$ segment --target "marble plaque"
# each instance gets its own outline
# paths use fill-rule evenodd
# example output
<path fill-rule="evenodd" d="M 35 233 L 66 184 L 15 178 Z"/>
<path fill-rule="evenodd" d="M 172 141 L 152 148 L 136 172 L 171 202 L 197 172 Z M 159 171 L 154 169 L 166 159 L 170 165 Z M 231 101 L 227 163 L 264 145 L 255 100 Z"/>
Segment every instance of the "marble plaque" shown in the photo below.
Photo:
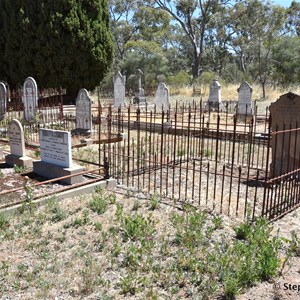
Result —
<path fill-rule="evenodd" d="M 40 139 L 41 161 L 43 162 L 51 164 L 65 168 L 71 168 L 72 166 L 71 138 L 70 132 L 55 130 L 40 129 Z"/>

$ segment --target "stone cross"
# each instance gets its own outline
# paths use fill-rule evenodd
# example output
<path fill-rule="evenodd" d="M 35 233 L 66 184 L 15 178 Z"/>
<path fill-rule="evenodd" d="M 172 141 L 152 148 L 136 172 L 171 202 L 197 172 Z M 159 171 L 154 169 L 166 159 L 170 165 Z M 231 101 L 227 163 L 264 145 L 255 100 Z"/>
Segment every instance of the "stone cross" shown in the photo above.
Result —
<path fill-rule="evenodd" d="M 32 121 L 36 113 L 38 105 L 38 91 L 36 82 L 32 77 L 28 77 L 25 81 L 23 87 L 23 93 L 24 113 L 24 119 L 27 121 Z"/>
<path fill-rule="evenodd" d="M 1 121 L 4 117 L 6 113 L 7 97 L 7 90 L 5 84 L 2 82 L 0 82 L 0 119 Z"/>
<path fill-rule="evenodd" d="M 125 90 L 126 76 L 123 76 L 119 71 L 114 77 L 113 81 L 114 83 L 114 107 L 124 106 L 125 104 Z"/>
<path fill-rule="evenodd" d="M 86 89 L 80 89 L 78 96 L 76 100 L 76 129 L 87 131 L 91 131 L 92 127 L 92 102 L 88 92 Z"/>

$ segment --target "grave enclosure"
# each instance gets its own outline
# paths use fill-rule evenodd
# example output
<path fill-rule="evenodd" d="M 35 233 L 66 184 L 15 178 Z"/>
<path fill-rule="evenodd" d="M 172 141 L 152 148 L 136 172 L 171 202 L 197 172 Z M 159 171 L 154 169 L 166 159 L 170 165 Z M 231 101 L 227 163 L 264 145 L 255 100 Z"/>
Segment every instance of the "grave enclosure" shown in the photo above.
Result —
<path fill-rule="evenodd" d="M 185 202 L 198 207 L 204 207 L 239 218 L 245 218 L 249 210 L 252 217 L 263 215 L 270 219 L 274 219 L 291 210 L 299 204 L 298 174 L 300 166 L 298 159 L 298 124 L 297 113 L 290 119 L 283 119 L 298 108 L 299 96 L 291 93 L 282 96 L 271 107 L 264 115 L 258 115 L 251 98 L 251 87 L 243 83 L 239 89 L 239 101 L 232 103 L 222 100 L 222 109 L 220 109 L 220 86 L 215 84 L 219 90 L 211 92 L 210 102 L 215 102 L 212 109 L 203 101 L 180 102 L 173 105 L 169 104 L 167 87 L 162 83 L 158 86 L 156 95 L 159 99 L 155 106 L 150 103 L 144 106 L 138 105 L 127 105 L 123 101 L 125 77 L 120 74 L 114 80 L 118 92 L 112 93 L 110 105 L 105 105 L 100 93 L 93 104 L 88 93 L 85 89 L 79 90 L 76 106 L 63 105 L 60 94 L 52 97 L 52 106 L 44 98 L 43 105 L 37 101 L 36 111 L 40 121 L 30 120 L 24 122 L 24 136 L 26 147 L 40 147 L 41 159 L 37 162 L 33 161 L 33 171 L 42 176 L 47 176 L 40 169 L 49 170 L 49 165 L 56 171 L 56 177 L 71 174 L 61 170 L 76 168 L 77 163 L 85 162 L 87 169 L 91 166 L 104 167 L 104 161 L 109 170 L 103 178 L 109 175 L 117 180 L 120 187 L 149 194 L 156 194 L 171 202 Z M 0 121 L 1 128 L 7 128 L 12 119 L 18 117 L 22 118 L 25 106 L 21 109 L 11 109 L 5 113 L 5 120 Z M 72 183 L 80 181 L 82 167 L 78 167 Z M 8 140 L 9 132 L 0 131 L 2 140 Z M 121 103 L 114 100 L 113 94 L 122 94 Z M 90 154 L 83 158 L 85 149 Z M 16 100 L 11 99 L 10 106 Z M 79 137 L 70 134 L 79 133 Z M 215 94 L 217 99 L 212 100 Z M 163 109 L 157 109 L 161 105 Z M 95 148 L 89 147 L 94 144 Z"/>

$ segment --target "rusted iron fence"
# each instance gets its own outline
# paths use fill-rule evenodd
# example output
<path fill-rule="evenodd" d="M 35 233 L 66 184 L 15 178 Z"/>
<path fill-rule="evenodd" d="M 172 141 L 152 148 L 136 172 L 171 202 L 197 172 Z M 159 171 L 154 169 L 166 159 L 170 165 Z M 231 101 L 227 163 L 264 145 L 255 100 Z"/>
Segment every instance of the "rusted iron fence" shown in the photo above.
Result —
<path fill-rule="evenodd" d="M 142 192 L 174 201 L 178 201 L 212 209 L 217 212 L 240 218 L 262 216 L 272 219 L 276 218 L 289 211 L 298 205 L 298 176 L 300 169 L 299 161 L 289 162 L 292 170 L 277 178 L 271 178 L 271 168 L 278 163 L 282 164 L 284 160 L 272 162 L 272 150 L 271 139 L 276 139 L 277 133 L 271 131 L 271 122 L 267 109 L 265 115 L 258 115 L 238 116 L 228 111 L 208 111 L 201 102 L 194 102 L 189 105 L 171 107 L 165 112 L 159 112 L 153 107 L 128 108 L 112 112 L 111 122 L 113 126 L 117 126 L 123 141 L 107 145 L 103 149 L 103 154 L 109 158 L 111 176 L 115 177 L 120 185 L 137 192 Z M 289 142 L 289 132 L 287 129 L 285 143 Z"/>
<path fill-rule="evenodd" d="M 267 108 L 263 115 L 258 115 L 255 106 L 252 115 L 237 115 L 235 101 L 224 102 L 221 109 L 210 110 L 208 106 L 200 101 L 194 101 L 187 103 L 178 101 L 163 112 L 153 105 L 113 108 L 102 94 L 98 92 L 98 101 L 92 105 L 93 128 L 89 137 L 96 147 L 81 150 L 81 146 L 72 153 L 75 157 L 93 165 L 100 165 L 105 162 L 107 178 L 109 169 L 109 175 L 115 178 L 120 186 L 135 192 L 144 193 L 169 200 L 173 203 L 182 202 L 199 207 L 203 207 L 238 218 L 264 216 L 270 219 L 278 218 L 299 205 L 299 176 L 300 168 L 298 143 L 300 127 L 295 129 L 288 125 L 281 131 L 272 128 L 272 121 Z M 53 100 L 52 106 L 44 99 L 39 105 L 40 117 L 33 123 L 24 123 L 26 142 L 38 143 L 38 129 L 42 127 L 73 131 L 76 123 L 75 107 L 63 105 L 61 100 Z M 9 121 L 17 116 L 22 119 L 22 111 L 11 104 L 6 116 L 0 123 L 0 137 L 7 138 L 5 130 Z M 88 152 L 87 159 L 83 158 L 85 150 Z M 11 103 L 22 103 L 11 99 Z M 280 152 L 279 144 L 285 151 Z M 280 173 L 274 174 L 275 167 Z M 286 151 L 292 155 L 285 156 Z"/>

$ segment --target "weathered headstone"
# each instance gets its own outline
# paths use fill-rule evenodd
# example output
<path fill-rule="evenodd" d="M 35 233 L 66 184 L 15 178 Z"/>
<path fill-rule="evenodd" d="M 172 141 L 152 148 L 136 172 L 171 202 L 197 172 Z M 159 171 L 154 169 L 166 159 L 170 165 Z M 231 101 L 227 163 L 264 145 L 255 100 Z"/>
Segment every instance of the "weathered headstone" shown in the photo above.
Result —
<path fill-rule="evenodd" d="M 272 128 L 272 162 L 270 167 L 271 173 L 271 177 L 276 177 L 287 173 L 296 169 L 300 168 L 300 130 L 296 130 L 288 131 L 291 129 L 300 128 L 300 96 L 290 92 L 281 96 L 280 96 L 278 100 L 270 105 L 270 112 L 272 120 L 271 126 Z"/>
<path fill-rule="evenodd" d="M 23 128 L 21 124 L 18 120 L 14 119 L 10 122 L 8 129 L 8 134 L 11 154 L 7 155 L 5 158 L 6 163 L 11 166 L 16 165 L 22 167 L 32 167 L 32 159 L 26 156 L 25 146 L 24 133 Z"/>
<path fill-rule="evenodd" d="M 139 69 L 137 69 L 136 74 L 138 80 L 137 83 L 138 86 L 136 92 L 135 91 L 135 96 L 133 100 L 133 104 L 146 104 L 146 101 L 144 89 L 143 90 L 141 82 L 141 78 L 143 74 L 143 72 Z"/>
<path fill-rule="evenodd" d="M 36 82 L 32 77 L 28 77 L 25 81 L 23 87 L 23 94 L 24 114 L 24 119 L 27 121 L 31 121 L 33 120 L 35 115 L 36 115 L 38 104 L 38 91 Z"/>
<path fill-rule="evenodd" d="M 0 159 L 1 161 L 4 157 L 3 149 L 0 147 Z"/>
<path fill-rule="evenodd" d="M 70 175 L 74 175 L 74 177 L 66 178 L 59 181 L 67 184 L 71 184 L 83 181 L 82 175 L 75 175 L 80 172 L 83 171 L 83 167 L 73 164 L 72 160 L 71 141 L 71 136 L 70 132 L 57 130 L 40 129 L 40 139 L 41 161 L 37 161 L 33 163 L 33 172 L 41 176 L 48 178 L 57 178 L 66 176 Z"/>
<path fill-rule="evenodd" d="M 169 106 L 170 102 L 169 95 L 169 90 L 165 84 L 163 83 L 159 83 L 159 84 L 156 91 L 155 102 L 157 110 L 167 110 Z"/>
<path fill-rule="evenodd" d="M 213 81 L 210 86 L 209 97 L 208 102 L 209 108 L 215 109 L 219 109 L 220 108 L 221 100 L 221 87 L 220 83 L 217 80 L 213 80 Z"/>
<path fill-rule="evenodd" d="M 249 84 L 248 82 L 244 81 L 237 90 L 238 94 L 238 101 L 237 114 L 240 115 L 247 115 L 251 116 L 252 114 L 252 93 L 253 89 L 252 88 Z"/>
<path fill-rule="evenodd" d="M 7 90 L 5 84 L 2 82 L 0 82 L 0 120 L 2 120 L 5 116 L 6 112 L 7 98 Z"/>
<path fill-rule="evenodd" d="M 124 106 L 125 104 L 125 90 L 126 76 L 123 76 L 119 71 L 114 78 L 114 107 Z"/>
<path fill-rule="evenodd" d="M 80 132 L 81 133 L 90 133 L 92 128 L 92 102 L 88 92 L 86 89 L 80 89 L 78 96 L 76 100 L 76 131 Z"/>

